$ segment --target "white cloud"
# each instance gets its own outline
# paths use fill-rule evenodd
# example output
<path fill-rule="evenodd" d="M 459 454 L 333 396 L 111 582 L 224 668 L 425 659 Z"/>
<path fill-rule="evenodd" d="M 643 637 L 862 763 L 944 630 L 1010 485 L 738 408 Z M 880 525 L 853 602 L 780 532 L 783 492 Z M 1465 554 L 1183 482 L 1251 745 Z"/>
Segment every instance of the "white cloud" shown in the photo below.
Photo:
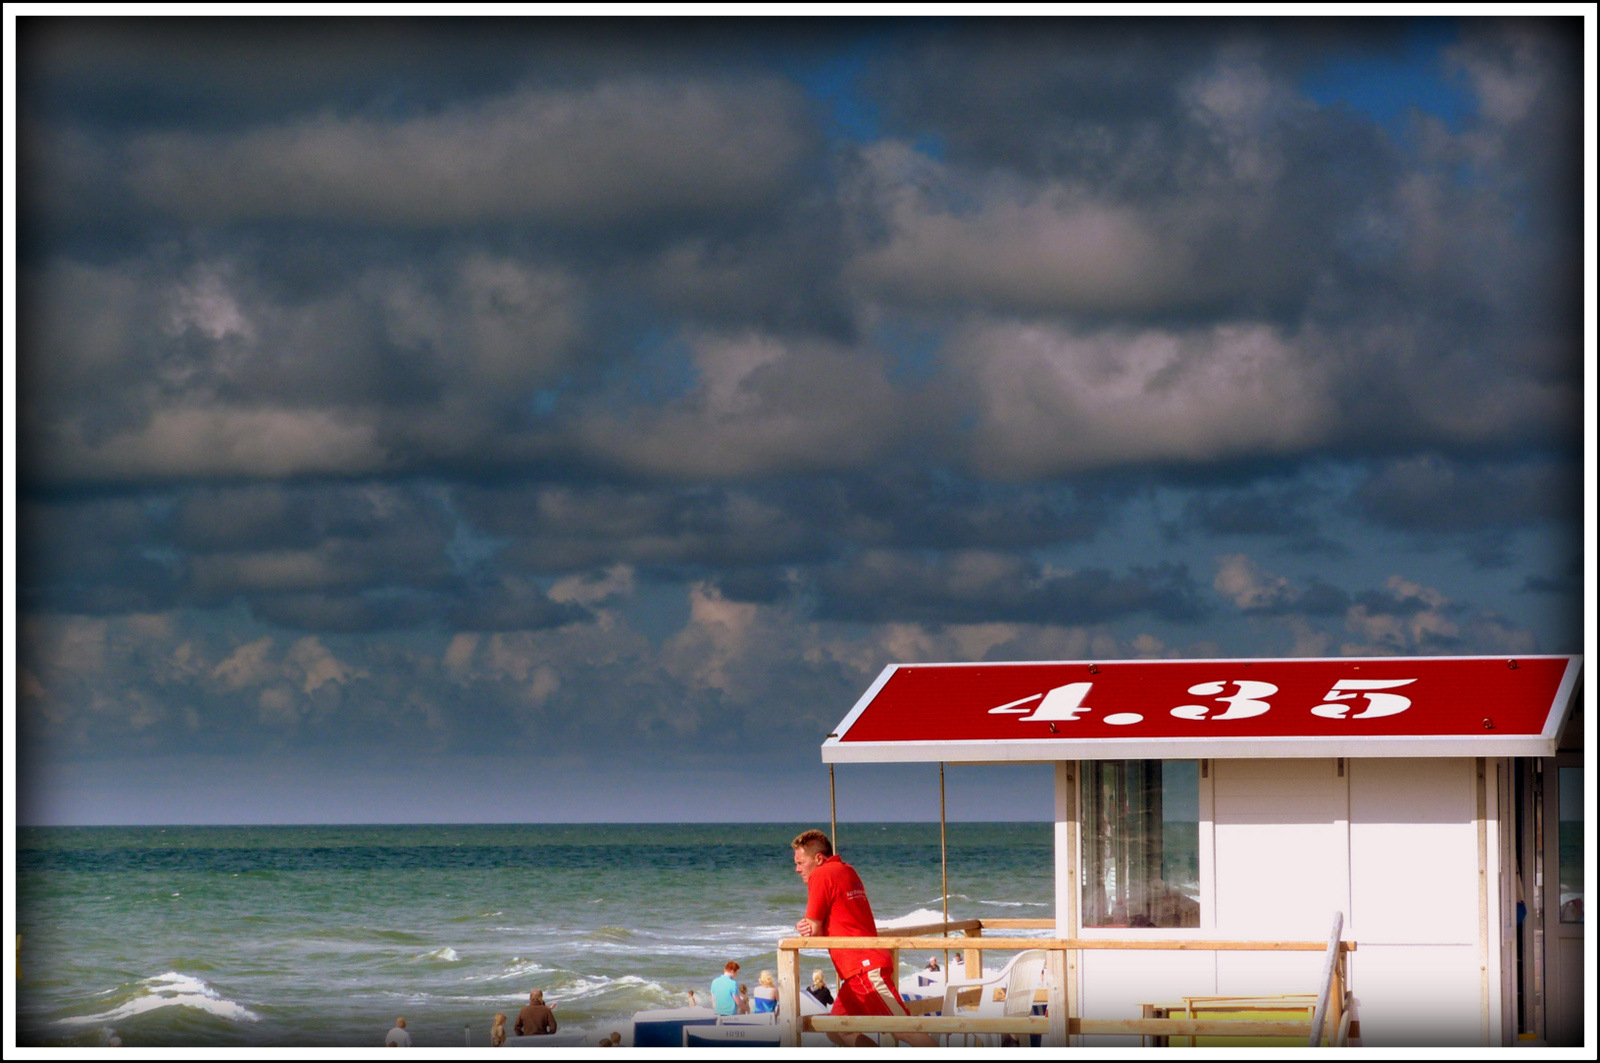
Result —
<path fill-rule="evenodd" d="M 386 449 L 378 443 L 375 425 L 354 411 L 276 407 L 190 406 L 156 410 L 141 426 L 104 436 L 91 435 L 79 421 L 60 423 L 44 434 L 39 466 L 48 479 L 117 480 L 155 476 L 202 477 L 239 475 L 277 477 L 309 474 L 377 472 L 387 465 Z"/>
<path fill-rule="evenodd" d="M 670 209 L 736 209 L 763 201 L 787 181 L 807 142 L 799 96 L 780 81 L 719 84 L 636 78 L 573 91 L 527 90 L 422 116 L 395 120 L 323 114 L 235 133 L 160 132 L 140 135 L 127 143 L 129 186 L 148 204 L 180 216 L 210 220 L 273 217 L 423 226 L 538 218 L 563 222 L 616 219 Z"/>
<path fill-rule="evenodd" d="M 1361 602 L 1351 606 L 1345 616 L 1345 626 L 1359 641 L 1343 643 L 1340 651 L 1346 655 L 1407 655 L 1438 652 L 1441 646 L 1450 649 L 1464 643 L 1480 653 L 1530 653 L 1537 647 L 1531 632 L 1514 628 L 1495 615 L 1481 611 L 1462 610 L 1435 588 L 1427 587 L 1394 575 L 1387 580 L 1384 586 L 1400 607 L 1389 612 Z"/>
<path fill-rule="evenodd" d="M 1242 610 L 1267 608 L 1282 603 L 1289 594 L 1290 585 L 1286 577 L 1270 575 L 1264 572 L 1245 555 L 1235 554 L 1218 558 L 1219 566 L 1213 585 L 1217 591 L 1233 601 Z"/>
<path fill-rule="evenodd" d="M 634 406 L 619 414 L 611 404 L 599 405 L 578 431 L 586 449 L 640 472 L 671 477 L 735 477 L 761 473 L 857 466 L 875 455 L 896 435 L 915 428 L 916 409 L 889 384 L 880 354 L 821 341 L 798 340 L 752 332 L 734 334 L 696 333 L 689 336 L 699 386 L 666 406 Z"/>
<path fill-rule="evenodd" d="M 542 267 L 510 257 L 477 252 L 446 265 L 437 281 L 417 270 L 376 271 L 362 278 L 351 293 L 352 300 L 381 310 L 386 340 L 426 357 L 435 365 L 446 388 L 488 391 L 490 398 L 506 399 L 505 392 L 544 383 L 564 362 L 580 332 L 581 289 L 573 276 L 564 270 Z"/>
<path fill-rule="evenodd" d="M 609 599 L 630 596 L 634 590 L 634 570 L 631 565 L 618 564 L 610 566 L 600 578 L 590 579 L 582 575 L 574 575 L 558 581 L 551 587 L 547 597 L 556 602 L 596 605 Z"/>
<path fill-rule="evenodd" d="M 367 677 L 370 673 L 364 669 L 356 668 L 336 658 L 315 636 L 300 639 L 289 650 L 288 659 L 304 673 L 303 691 L 309 695 L 328 683 L 347 684 L 352 678 Z"/>
<path fill-rule="evenodd" d="M 1092 312 L 1143 310 L 1188 303 L 1196 290 L 1189 240 L 1181 228 L 1155 214 L 1055 182 L 1026 186 L 1004 178 L 966 179 L 897 143 L 885 142 L 863 151 L 868 166 L 858 208 L 881 217 L 887 235 L 866 241 L 845 270 L 848 280 L 868 294 L 931 304 L 994 304 Z"/>
<path fill-rule="evenodd" d="M 468 680 L 471 675 L 471 664 L 477 650 L 480 637 L 477 633 L 458 633 L 452 637 L 443 657 L 443 662 L 448 673 L 459 682 Z"/>
<path fill-rule="evenodd" d="M 754 604 L 726 601 L 715 588 L 696 582 L 688 590 L 690 616 L 686 626 L 663 647 L 663 658 L 669 668 L 693 687 L 720 690 L 733 696 L 745 692 L 736 681 L 736 674 L 749 664 L 749 656 L 758 643 L 753 636 L 760 620 L 761 608 Z"/>
<path fill-rule="evenodd" d="M 212 677 L 221 680 L 229 687 L 235 689 L 258 684 L 279 674 L 277 666 L 267 664 L 267 656 L 273 645 L 272 636 L 265 636 L 259 639 L 239 646 L 212 670 Z"/>
<path fill-rule="evenodd" d="M 54 675 L 68 676 L 102 672 L 109 662 L 108 622 L 102 619 L 86 617 L 62 617 L 47 619 L 32 619 L 25 622 L 19 651 L 31 665 L 48 679 Z"/>
<path fill-rule="evenodd" d="M 1008 474 L 1028 475 L 1151 461 L 1203 462 L 1248 454 L 1293 452 L 1325 440 L 1335 416 L 1322 371 L 1273 329 L 1263 325 L 1215 325 L 1181 333 L 1157 329 L 1084 332 L 1063 327 L 1011 322 L 975 324 L 959 339 L 961 372 L 971 382 L 978 413 L 972 461 L 980 467 Z"/>
<path fill-rule="evenodd" d="M 227 281 L 215 268 L 202 268 L 187 282 L 177 289 L 169 320 L 169 328 L 175 335 L 194 329 L 212 342 L 234 336 L 247 340 L 255 339 L 256 330 L 242 308 L 239 300 L 229 288 Z"/>

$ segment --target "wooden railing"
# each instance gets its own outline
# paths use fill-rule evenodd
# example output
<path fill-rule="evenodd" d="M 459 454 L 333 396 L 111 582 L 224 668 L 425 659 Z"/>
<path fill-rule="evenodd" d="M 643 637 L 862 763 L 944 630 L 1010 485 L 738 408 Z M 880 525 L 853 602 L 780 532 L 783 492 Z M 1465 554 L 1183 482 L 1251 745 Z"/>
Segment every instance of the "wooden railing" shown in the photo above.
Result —
<path fill-rule="evenodd" d="M 1048 1046 L 1065 1047 L 1072 1036 L 1109 1035 L 1153 1037 L 1306 1037 L 1312 1045 L 1337 1042 L 1349 1025 L 1345 1011 L 1345 958 L 1357 945 L 1340 939 L 1341 922 L 1337 921 L 1329 942 L 1197 939 L 996 937 L 983 935 L 983 929 L 1049 929 L 1056 924 L 1039 920 L 969 920 L 905 928 L 894 936 L 784 938 L 777 945 L 779 1021 L 783 1046 L 799 1046 L 804 1032 L 901 1034 L 922 1033 L 936 1038 L 954 1033 L 990 1033 L 1022 1036 L 1041 1035 Z M 1325 952 L 1329 955 L 1319 993 L 1325 1004 L 1314 1021 L 1278 1021 L 1187 1018 L 1089 1019 L 1069 1014 L 1068 953 L 1091 950 Z M 907 1016 L 801 1016 L 800 1011 L 800 955 L 803 950 L 872 948 L 890 950 L 893 962 L 889 970 L 897 973 L 899 949 L 963 951 L 965 971 L 981 974 L 983 950 L 1047 950 L 1047 988 L 1036 993 L 1036 999 L 1046 1004 L 1045 1016 L 990 1018 L 926 1014 L 941 1007 L 942 1001 L 913 1002 Z"/>

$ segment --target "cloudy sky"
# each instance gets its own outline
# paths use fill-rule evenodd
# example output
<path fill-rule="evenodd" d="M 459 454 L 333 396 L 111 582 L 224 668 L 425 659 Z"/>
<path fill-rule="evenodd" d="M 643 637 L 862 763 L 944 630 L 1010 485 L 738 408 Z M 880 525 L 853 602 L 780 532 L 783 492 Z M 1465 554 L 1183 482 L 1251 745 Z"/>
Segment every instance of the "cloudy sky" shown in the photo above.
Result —
<path fill-rule="evenodd" d="M 807 818 L 828 812 L 820 741 L 888 662 L 1168 657 L 1570 653 L 1583 650 L 1584 339 L 1582 21 L 1356 21 L 132 21 L 23 18 L 16 23 L 16 688 L 18 818 L 47 823 Z M 841 819 L 937 816 L 937 771 L 839 769 Z M 1049 814 L 1048 776 L 952 768 L 951 815 Z"/>

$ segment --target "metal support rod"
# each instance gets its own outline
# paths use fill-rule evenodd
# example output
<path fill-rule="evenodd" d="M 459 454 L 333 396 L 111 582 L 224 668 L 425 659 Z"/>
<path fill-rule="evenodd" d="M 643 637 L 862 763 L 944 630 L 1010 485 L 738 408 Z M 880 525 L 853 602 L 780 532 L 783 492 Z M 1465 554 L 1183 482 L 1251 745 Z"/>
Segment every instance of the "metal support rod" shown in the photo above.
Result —
<path fill-rule="evenodd" d="M 834 770 L 834 766 L 830 762 L 829 769 L 830 813 L 830 840 L 833 846 L 834 852 L 837 856 L 839 851 L 837 827 Z"/>
<path fill-rule="evenodd" d="M 941 890 L 943 922 L 948 925 L 949 921 L 946 827 L 945 781 L 945 763 L 940 761 L 940 830 L 941 852 Z M 949 979 L 949 948 L 944 951 L 944 964 L 945 978 Z M 973 976 L 968 972 L 967 977 Z"/>

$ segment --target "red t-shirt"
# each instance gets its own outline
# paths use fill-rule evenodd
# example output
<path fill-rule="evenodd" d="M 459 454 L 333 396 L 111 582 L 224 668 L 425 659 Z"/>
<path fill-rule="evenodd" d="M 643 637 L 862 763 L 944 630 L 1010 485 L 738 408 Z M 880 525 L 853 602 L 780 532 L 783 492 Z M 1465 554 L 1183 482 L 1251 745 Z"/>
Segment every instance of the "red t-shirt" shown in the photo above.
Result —
<path fill-rule="evenodd" d="M 878 936 L 875 920 L 861 880 L 853 868 L 835 854 L 829 857 L 813 871 L 809 879 L 806 917 L 822 924 L 818 936 Z M 883 949 L 831 949 L 830 954 L 840 978 L 850 978 L 872 968 L 886 968 L 890 962 L 890 951 Z"/>

